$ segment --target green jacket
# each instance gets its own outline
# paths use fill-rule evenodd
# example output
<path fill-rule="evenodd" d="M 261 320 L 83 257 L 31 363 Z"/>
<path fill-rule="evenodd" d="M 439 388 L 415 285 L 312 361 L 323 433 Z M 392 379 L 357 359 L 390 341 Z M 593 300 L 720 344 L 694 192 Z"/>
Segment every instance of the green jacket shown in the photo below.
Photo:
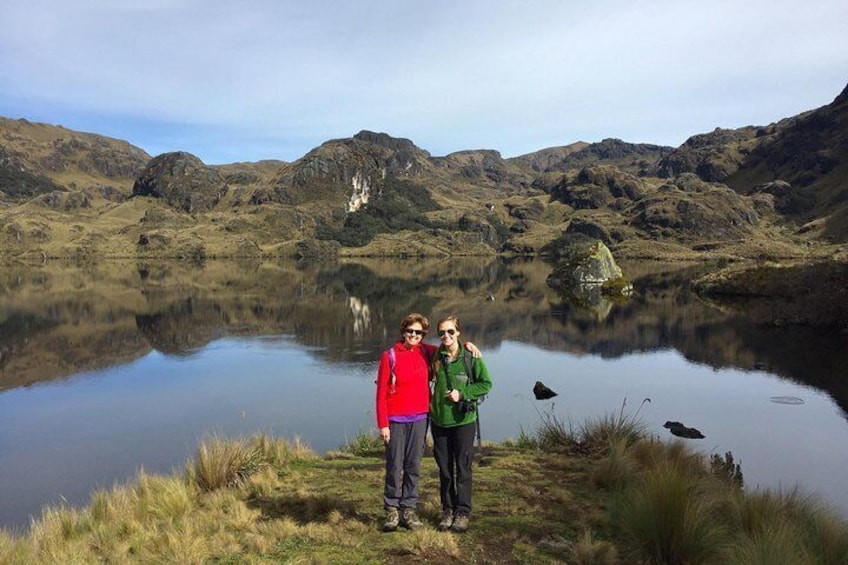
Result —
<path fill-rule="evenodd" d="M 469 412 L 461 411 L 458 404 L 453 403 L 447 398 L 447 394 L 450 389 L 444 367 L 440 361 L 435 364 L 436 369 L 434 389 L 430 404 L 430 416 L 432 424 L 442 427 L 455 427 L 475 422 L 477 418 L 477 411 Z M 471 368 L 474 374 L 469 384 L 465 363 L 461 356 L 447 365 L 453 387 L 460 391 L 462 400 L 475 400 L 490 392 L 493 382 L 482 358 L 471 358 Z M 443 359 L 444 348 L 440 347 L 436 354 L 437 359 Z M 464 345 L 460 344 L 462 354 L 464 354 Z"/>

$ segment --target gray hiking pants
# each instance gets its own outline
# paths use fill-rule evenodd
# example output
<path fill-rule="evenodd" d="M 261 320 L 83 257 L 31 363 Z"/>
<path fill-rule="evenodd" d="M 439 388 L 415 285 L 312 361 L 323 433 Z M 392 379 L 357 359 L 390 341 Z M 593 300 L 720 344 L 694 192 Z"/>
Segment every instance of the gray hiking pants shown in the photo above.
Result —
<path fill-rule="evenodd" d="M 427 423 L 427 419 L 412 423 L 405 423 L 389 422 L 390 440 L 386 448 L 386 468 L 384 494 L 384 507 L 397 507 L 416 508 L 419 497 L 419 484 L 421 463 L 424 451 Z"/>

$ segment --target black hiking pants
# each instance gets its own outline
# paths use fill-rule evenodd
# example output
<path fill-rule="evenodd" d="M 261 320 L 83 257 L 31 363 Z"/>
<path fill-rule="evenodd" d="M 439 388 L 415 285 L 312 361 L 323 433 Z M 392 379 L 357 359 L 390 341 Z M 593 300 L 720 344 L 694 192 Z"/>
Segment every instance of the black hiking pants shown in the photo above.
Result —
<path fill-rule="evenodd" d="M 444 428 L 434 424 L 431 426 L 434 446 L 434 456 L 439 470 L 440 484 L 440 495 L 442 510 L 452 510 L 458 513 L 470 514 L 471 510 L 472 484 L 472 466 L 474 455 L 474 442 L 476 430 L 476 422 L 464 425 Z"/>

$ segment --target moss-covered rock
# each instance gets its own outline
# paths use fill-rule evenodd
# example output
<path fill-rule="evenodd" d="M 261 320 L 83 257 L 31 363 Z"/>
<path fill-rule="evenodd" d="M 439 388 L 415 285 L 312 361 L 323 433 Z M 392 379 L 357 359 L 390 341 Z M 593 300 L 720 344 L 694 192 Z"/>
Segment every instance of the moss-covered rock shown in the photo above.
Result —
<path fill-rule="evenodd" d="M 587 240 L 569 247 L 567 254 L 558 262 L 547 279 L 547 285 L 567 294 L 578 295 L 584 294 L 588 291 L 596 291 L 602 293 L 628 294 L 632 289 L 632 285 L 624 279 L 623 273 L 615 261 L 609 249 L 600 241 Z"/>

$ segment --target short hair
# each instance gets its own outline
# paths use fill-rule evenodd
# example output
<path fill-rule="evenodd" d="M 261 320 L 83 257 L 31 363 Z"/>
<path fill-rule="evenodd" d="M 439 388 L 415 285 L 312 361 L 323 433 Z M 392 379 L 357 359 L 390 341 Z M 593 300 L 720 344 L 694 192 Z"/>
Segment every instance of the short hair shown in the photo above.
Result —
<path fill-rule="evenodd" d="M 429 322 L 428 318 L 421 314 L 417 313 L 410 313 L 405 317 L 401 320 L 400 327 L 400 333 L 403 334 L 406 329 L 411 325 L 417 323 L 421 324 L 422 328 L 426 333 L 429 328 Z"/>

